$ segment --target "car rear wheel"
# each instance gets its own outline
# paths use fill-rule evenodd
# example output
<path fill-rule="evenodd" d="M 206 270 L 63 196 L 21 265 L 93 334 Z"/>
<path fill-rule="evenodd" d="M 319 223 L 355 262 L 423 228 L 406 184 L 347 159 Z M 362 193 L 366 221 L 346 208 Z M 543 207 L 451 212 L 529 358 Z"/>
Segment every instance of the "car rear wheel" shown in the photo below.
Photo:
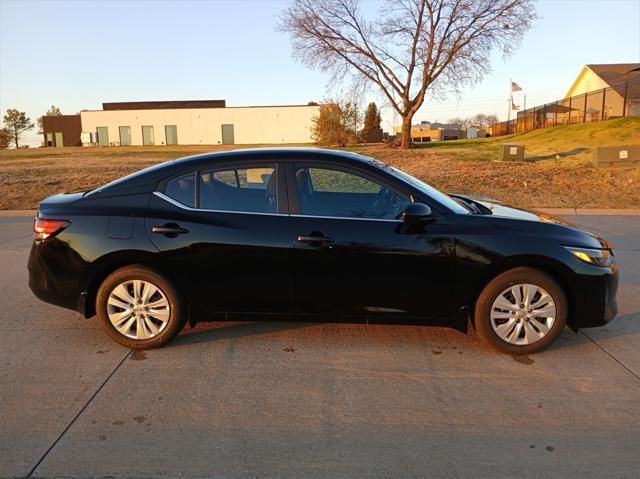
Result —
<path fill-rule="evenodd" d="M 96 310 L 101 325 L 112 338 L 124 346 L 136 349 L 149 349 L 161 346 L 177 335 L 185 324 L 185 313 L 183 303 L 173 284 L 161 275 L 147 268 L 140 266 L 129 266 L 120 269 L 108 276 L 99 288 L 96 300 Z"/>
<path fill-rule="evenodd" d="M 540 351 L 552 343 L 561 333 L 566 323 L 568 308 L 566 296 L 561 286 L 549 275 L 533 268 L 519 267 L 500 274 L 485 287 L 477 301 L 475 311 L 475 323 L 478 334 L 488 345 L 502 352 L 513 354 L 528 354 Z"/>

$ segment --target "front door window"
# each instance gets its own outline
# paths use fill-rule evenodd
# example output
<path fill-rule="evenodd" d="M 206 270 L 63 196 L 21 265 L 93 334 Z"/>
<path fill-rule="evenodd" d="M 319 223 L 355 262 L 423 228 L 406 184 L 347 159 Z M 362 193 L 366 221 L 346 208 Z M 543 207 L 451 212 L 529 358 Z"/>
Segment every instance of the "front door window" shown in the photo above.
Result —
<path fill-rule="evenodd" d="M 348 218 L 379 219 L 392 220 L 399 219 L 409 202 L 407 197 L 382 184 L 354 173 L 335 168 L 303 166 L 297 166 L 295 176 L 302 215 L 313 216 Z"/>

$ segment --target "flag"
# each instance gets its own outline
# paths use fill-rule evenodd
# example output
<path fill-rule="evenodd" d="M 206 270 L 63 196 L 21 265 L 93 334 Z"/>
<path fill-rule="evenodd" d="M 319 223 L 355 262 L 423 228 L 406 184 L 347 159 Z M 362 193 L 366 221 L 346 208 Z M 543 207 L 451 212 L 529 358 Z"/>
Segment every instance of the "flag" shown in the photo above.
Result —
<path fill-rule="evenodd" d="M 519 110 L 520 107 L 514 103 L 513 102 L 512 100 L 512 105 L 511 109 L 514 110 Z"/>
<path fill-rule="evenodd" d="M 512 81 L 511 84 L 512 93 L 513 92 L 522 91 L 522 88 L 516 83 Z"/>

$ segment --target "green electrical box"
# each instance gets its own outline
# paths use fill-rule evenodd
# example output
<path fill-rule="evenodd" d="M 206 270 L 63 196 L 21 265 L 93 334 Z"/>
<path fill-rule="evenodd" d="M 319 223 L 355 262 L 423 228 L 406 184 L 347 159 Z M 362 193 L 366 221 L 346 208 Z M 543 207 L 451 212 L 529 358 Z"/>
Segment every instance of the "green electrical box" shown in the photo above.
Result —
<path fill-rule="evenodd" d="M 640 146 L 606 146 L 604 147 L 598 147 L 594 148 L 593 157 L 593 164 L 597 167 L 608 167 L 612 166 L 621 167 L 625 167 L 640 166 Z"/>
<path fill-rule="evenodd" d="M 524 153 L 525 149 L 524 145 L 514 144 L 502 144 L 501 146 L 499 158 L 500 161 L 524 161 Z"/>

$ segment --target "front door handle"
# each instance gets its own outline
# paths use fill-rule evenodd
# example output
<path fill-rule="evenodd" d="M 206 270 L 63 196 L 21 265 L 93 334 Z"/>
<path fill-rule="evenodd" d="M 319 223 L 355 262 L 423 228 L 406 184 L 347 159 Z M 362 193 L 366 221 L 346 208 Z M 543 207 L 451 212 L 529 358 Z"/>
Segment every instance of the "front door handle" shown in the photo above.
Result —
<path fill-rule="evenodd" d="M 334 239 L 326 236 L 300 235 L 296 237 L 298 242 L 310 243 L 325 244 L 330 244 L 334 243 Z"/>
<path fill-rule="evenodd" d="M 185 234 L 189 232 L 189 230 L 182 228 L 178 225 L 174 223 L 169 223 L 162 226 L 152 226 L 152 233 L 162 234 L 168 237 L 175 237 L 181 234 Z"/>

